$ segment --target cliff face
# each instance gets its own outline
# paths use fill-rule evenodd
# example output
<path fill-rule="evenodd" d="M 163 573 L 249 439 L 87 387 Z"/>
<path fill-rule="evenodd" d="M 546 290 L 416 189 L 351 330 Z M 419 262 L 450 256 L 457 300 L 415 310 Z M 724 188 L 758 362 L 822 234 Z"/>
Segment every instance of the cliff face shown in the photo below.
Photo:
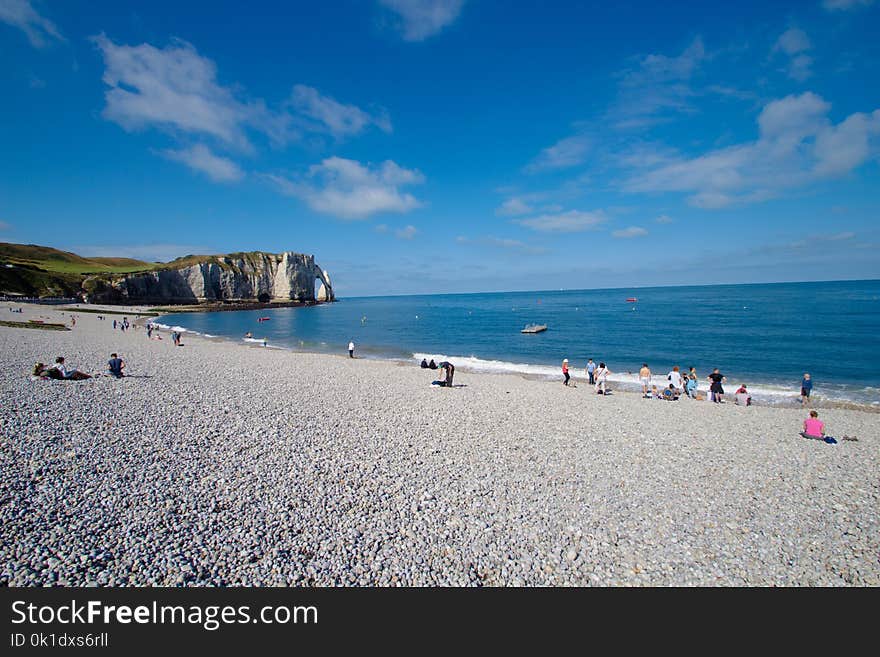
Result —
<path fill-rule="evenodd" d="M 243 300 L 332 301 L 334 297 L 329 277 L 315 262 L 314 256 L 289 252 L 277 254 L 255 252 L 223 256 L 189 257 L 172 262 L 157 270 L 113 277 L 94 277 L 86 279 L 82 286 L 90 303 L 194 303 L 207 301 Z M 315 281 L 321 281 L 321 287 L 316 299 Z"/>

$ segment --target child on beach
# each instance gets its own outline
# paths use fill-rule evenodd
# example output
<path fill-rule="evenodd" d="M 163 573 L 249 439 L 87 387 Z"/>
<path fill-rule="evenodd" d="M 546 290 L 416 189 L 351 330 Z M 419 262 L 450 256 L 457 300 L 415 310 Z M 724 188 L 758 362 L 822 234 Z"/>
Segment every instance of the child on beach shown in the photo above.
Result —
<path fill-rule="evenodd" d="M 568 387 L 570 379 L 568 360 L 567 358 L 562 361 L 562 371 L 564 378 L 563 384 Z"/>
<path fill-rule="evenodd" d="M 802 407 L 805 407 L 807 405 L 812 389 L 813 384 L 810 373 L 805 373 L 802 380 L 801 387 L 801 395 Z"/>

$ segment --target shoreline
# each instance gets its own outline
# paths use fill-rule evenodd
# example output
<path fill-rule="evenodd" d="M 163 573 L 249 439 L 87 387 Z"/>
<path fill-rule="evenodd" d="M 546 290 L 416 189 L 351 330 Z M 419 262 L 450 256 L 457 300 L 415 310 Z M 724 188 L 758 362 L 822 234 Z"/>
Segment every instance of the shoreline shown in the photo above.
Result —
<path fill-rule="evenodd" d="M 519 363 L 444 354 L 432 354 L 425 352 L 414 352 L 411 358 L 371 353 L 357 358 L 376 361 L 418 366 L 421 359 L 449 360 L 455 364 L 456 371 L 492 375 L 511 374 L 530 381 L 561 381 L 561 374 L 553 372 L 550 366 L 539 364 Z M 800 397 L 796 392 L 786 392 L 775 384 L 757 382 L 750 390 L 754 405 L 785 408 L 801 408 Z M 807 408 L 829 409 L 838 408 L 880 414 L 880 401 L 868 403 L 847 399 L 828 398 L 817 394 L 812 397 L 813 402 Z M 180 329 L 187 335 L 210 340 L 224 340 L 230 343 L 263 348 L 258 342 L 248 343 L 231 336 L 207 335 L 197 331 L 174 325 L 173 314 L 161 315 L 155 317 L 139 319 L 145 322 L 157 324 L 167 331 Z M 637 372 L 614 372 L 609 378 L 609 384 L 619 392 L 641 397 Z M 331 356 L 345 356 L 334 352 L 269 343 L 267 348 L 291 352 Z M 577 386 L 586 387 L 590 385 L 582 367 L 576 367 L 571 370 L 572 379 Z M 735 397 L 733 393 L 739 384 L 727 384 L 726 403 L 734 403 Z M 662 389 L 666 375 L 654 374 L 652 384 Z M 707 396 L 708 386 L 707 381 L 700 380 L 698 391 Z M 683 399 L 685 403 L 699 400 Z"/>
<path fill-rule="evenodd" d="M 0 410 L 0 482 L 8 500 L 1 506 L 0 585 L 225 586 L 229 585 L 368 586 L 880 585 L 880 551 L 878 414 L 831 408 L 819 413 L 831 435 L 859 439 L 831 445 L 798 437 L 806 412 L 798 408 L 648 402 L 633 394 L 594 395 L 588 390 L 506 374 L 456 372 L 454 390 L 430 385 L 437 373 L 389 362 L 271 349 L 244 349 L 232 340 L 185 336 L 183 348 L 173 347 L 165 334 L 148 341 L 143 328 L 114 332 L 111 320 L 81 315 L 71 331 L 52 332 L 0 327 L 0 390 L 7 402 Z M 92 372 L 104 366 L 111 351 L 121 353 L 129 376 L 78 381 L 34 381 L 28 376 L 33 360 L 65 355 L 70 365 Z M 69 324 L 69 311 L 42 312 Z"/>

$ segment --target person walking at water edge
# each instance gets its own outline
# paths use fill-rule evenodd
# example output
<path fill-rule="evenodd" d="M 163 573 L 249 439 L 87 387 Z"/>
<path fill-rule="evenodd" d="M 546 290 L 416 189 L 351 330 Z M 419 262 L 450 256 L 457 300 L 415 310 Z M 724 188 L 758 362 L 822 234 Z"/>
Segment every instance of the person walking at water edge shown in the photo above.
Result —
<path fill-rule="evenodd" d="M 350 341 L 348 345 L 348 349 L 350 358 L 354 358 L 354 352 L 355 346 L 353 341 Z"/>
<path fill-rule="evenodd" d="M 711 374 L 707 377 L 710 382 L 710 392 L 711 400 L 716 403 L 723 403 L 723 396 L 724 392 L 722 384 L 727 379 L 720 373 L 718 368 L 715 368 Z"/>
<path fill-rule="evenodd" d="M 588 377 L 590 386 L 595 384 L 595 379 L 594 374 L 597 367 L 591 357 L 586 365 L 585 372 Z"/>
<path fill-rule="evenodd" d="M 644 399 L 650 397 L 649 392 L 649 388 L 651 385 L 651 377 L 652 375 L 647 363 L 644 363 L 639 371 L 639 379 L 642 386 L 642 393 Z"/>
<path fill-rule="evenodd" d="M 611 372 L 606 366 L 604 362 L 600 362 L 599 366 L 595 373 L 595 387 L 597 394 L 607 395 L 607 377 Z"/>
<path fill-rule="evenodd" d="M 569 362 L 567 358 L 562 361 L 562 371 L 564 378 L 563 384 L 568 387 L 570 379 L 569 368 Z"/>
<path fill-rule="evenodd" d="M 802 407 L 804 407 L 808 404 L 812 389 L 813 385 L 810 373 L 805 373 L 802 380 L 801 387 L 801 397 Z"/>

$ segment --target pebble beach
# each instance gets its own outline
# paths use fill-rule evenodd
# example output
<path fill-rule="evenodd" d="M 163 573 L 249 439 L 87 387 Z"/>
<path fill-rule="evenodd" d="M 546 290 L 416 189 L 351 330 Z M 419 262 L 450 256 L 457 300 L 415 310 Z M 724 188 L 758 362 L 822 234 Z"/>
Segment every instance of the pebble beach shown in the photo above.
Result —
<path fill-rule="evenodd" d="M 342 343 L 339 356 L 291 352 L 184 334 L 183 347 L 174 347 L 167 332 L 150 341 L 143 329 L 113 331 L 112 319 L 74 311 L 77 325 L 69 332 L 0 327 L 0 585 L 509 586 L 843 586 L 880 585 L 880 413 L 835 407 L 819 411 L 836 446 L 799 437 L 806 409 L 643 399 L 627 391 L 601 397 L 580 379 L 576 388 L 514 375 L 456 372 L 454 389 L 431 386 L 436 373 L 411 364 L 349 358 Z M 111 351 L 125 359 L 127 378 L 100 377 L 79 382 L 31 380 L 34 361 L 49 363 L 62 354 L 70 365 L 90 373 L 104 370 Z M 26 305 L 21 315 L 0 304 L 0 320 L 22 321 L 37 318 L 69 324 L 70 309 Z"/>

